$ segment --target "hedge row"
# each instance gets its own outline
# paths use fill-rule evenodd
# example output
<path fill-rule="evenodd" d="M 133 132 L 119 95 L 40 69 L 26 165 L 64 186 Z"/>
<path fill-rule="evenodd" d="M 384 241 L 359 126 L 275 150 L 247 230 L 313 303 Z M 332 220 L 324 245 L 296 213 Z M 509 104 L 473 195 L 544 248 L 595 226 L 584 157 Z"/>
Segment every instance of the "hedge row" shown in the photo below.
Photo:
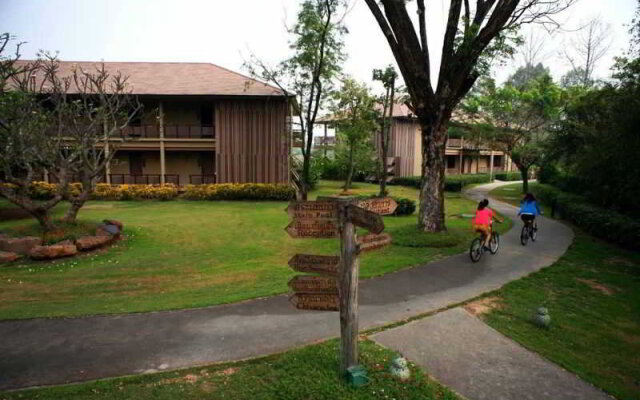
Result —
<path fill-rule="evenodd" d="M 295 198 L 295 190 L 290 186 L 286 184 L 256 184 L 248 183 L 246 184 L 221 184 L 199 185 L 187 185 L 183 198 L 190 200 L 266 200 L 287 201 Z"/>
<path fill-rule="evenodd" d="M 516 172 L 503 172 L 494 174 L 494 178 L 497 180 L 504 181 L 517 181 L 522 179 L 522 174 L 518 171 L 514 171 Z"/>
<path fill-rule="evenodd" d="M 636 251 L 640 250 L 640 223 L 631 218 L 605 208 L 599 207 L 589 203 L 581 196 L 567 193 L 548 185 L 538 184 L 533 190 L 537 197 L 543 202 L 550 205 L 564 218 L 592 235 Z"/>
<path fill-rule="evenodd" d="M 463 187 L 470 184 L 481 183 L 490 183 L 490 174 L 464 174 L 462 175 L 447 175 L 445 178 L 445 191 L 458 192 L 462 191 Z M 421 184 L 421 177 L 417 176 L 411 177 L 401 177 L 393 178 L 389 183 L 389 185 L 396 185 L 413 187 L 419 189 Z"/>
<path fill-rule="evenodd" d="M 95 190 L 91 195 L 91 199 L 102 200 L 143 200 L 152 199 L 165 201 L 175 199 L 178 195 L 178 187 L 172 184 L 156 185 L 119 185 L 97 184 Z"/>

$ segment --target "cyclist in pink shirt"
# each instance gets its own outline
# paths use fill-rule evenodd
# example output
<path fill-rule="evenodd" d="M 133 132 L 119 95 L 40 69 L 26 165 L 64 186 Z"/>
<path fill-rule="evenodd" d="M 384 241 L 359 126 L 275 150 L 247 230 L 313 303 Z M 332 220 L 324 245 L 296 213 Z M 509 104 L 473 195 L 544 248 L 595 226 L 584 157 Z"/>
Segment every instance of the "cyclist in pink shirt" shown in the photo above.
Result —
<path fill-rule="evenodd" d="M 477 210 L 475 216 L 472 221 L 474 231 L 483 233 L 485 239 L 484 246 L 488 247 L 491 237 L 492 233 L 492 224 L 493 218 L 503 223 L 503 219 L 499 218 L 494 211 L 487 207 L 489 203 L 488 199 L 484 199 L 479 202 Z"/>

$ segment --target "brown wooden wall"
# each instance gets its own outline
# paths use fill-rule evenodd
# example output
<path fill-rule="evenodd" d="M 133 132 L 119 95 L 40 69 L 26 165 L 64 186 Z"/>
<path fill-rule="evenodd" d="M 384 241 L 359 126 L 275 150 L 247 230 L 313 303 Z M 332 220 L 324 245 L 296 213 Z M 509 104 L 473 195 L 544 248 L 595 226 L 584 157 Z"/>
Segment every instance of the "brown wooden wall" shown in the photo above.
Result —
<path fill-rule="evenodd" d="M 290 139 L 288 135 L 286 121 L 287 114 L 286 101 L 269 98 L 268 100 L 224 100 L 216 103 L 216 162 L 217 182 L 222 183 L 284 183 L 289 181 L 288 163 Z"/>
<path fill-rule="evenodd" d="M 420 149 L 416 146 L 420 144 L 416 142 L 416 135 L 419 135 L 419 125 L 417 122 L 395 119 L 392 126 L 392 132 L 390 140 L 390 149 L 389 154 L 396 157 L 396 176 L 413 176 L 420 175 L 419 168 L 416 169 L 416 157 L 419 157 Z"/>

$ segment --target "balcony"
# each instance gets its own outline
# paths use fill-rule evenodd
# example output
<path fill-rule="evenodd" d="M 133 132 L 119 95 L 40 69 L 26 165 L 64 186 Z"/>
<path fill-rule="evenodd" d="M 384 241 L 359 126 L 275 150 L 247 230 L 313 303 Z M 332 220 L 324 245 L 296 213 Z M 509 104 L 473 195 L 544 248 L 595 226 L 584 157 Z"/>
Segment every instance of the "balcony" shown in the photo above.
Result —
<path fill-rule="evenodd" d="M 189 139 L 213 139 L 215 136 L 215 130 L 213 125 L 187 125 L 165 124 L 164 129 L 164 138 Z M 135 138 L 160 138 L 159 125 L 140 125 L 138 126 L 131 126 L 124 128 L 121 132 L 121 136 L 127 136 Z"/>
<path fill-rule="evenodd" d="M 161 182 L 161 175 L 159 174 L 133 175 L 127 174 L 109 174 L 111 184 L 117 185 L 120 184 L 144 184 L 159 185 Z M 180 184 L 180 179 L 179 175 L 171 174 L 165 174 L 165 183 L 169 183 L 174 184 L 179 187 Z"/>
<path fill-rule="evenodd" d="M 193 185 L 211 184 L 215 184 L 216 182 L 216 175 L 214 174 L 210 174 L 208 175 L 189 175 L 189 183 Z"/>

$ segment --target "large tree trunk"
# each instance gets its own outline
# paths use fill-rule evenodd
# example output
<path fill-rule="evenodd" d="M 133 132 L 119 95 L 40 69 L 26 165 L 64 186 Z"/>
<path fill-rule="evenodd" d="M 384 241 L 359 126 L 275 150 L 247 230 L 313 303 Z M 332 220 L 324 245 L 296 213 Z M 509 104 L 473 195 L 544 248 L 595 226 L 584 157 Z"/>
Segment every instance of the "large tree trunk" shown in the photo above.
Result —
<path fill-rule="evenodd" d="M 528 172 L 529 168 L 520 167 L 519 169 L 522 177 L 523 183 L 523 192 L 524 194 L 528 193 L 529 188 L 528 181 Z"/>
<path fill-rule="evenodd" d="M 423 175 L 421 188 L 418 225 L 419 229 L 428 232 L 438 232 L 446 230 L 445 221 L 444 196 L 445 176 L 445 162 L 446 132 L 448 124 L 448 118 L 444 118 L 440 116 L 432 123 L 421 121 L 422 135 L 422 153 L 423 157 L 422 170 Z"/>
<path fill-rule="evenodd" d="M 68 223 L 76 223 L 77 215 L 79 211 L 84 205 L 88 199 L 91 188 L 85 189 L 88 185 L 83 184 L 83 191 L 77 196 L 70 196 L 69 200 L 70 206 L 65 215 L 63 220 Z"/>

